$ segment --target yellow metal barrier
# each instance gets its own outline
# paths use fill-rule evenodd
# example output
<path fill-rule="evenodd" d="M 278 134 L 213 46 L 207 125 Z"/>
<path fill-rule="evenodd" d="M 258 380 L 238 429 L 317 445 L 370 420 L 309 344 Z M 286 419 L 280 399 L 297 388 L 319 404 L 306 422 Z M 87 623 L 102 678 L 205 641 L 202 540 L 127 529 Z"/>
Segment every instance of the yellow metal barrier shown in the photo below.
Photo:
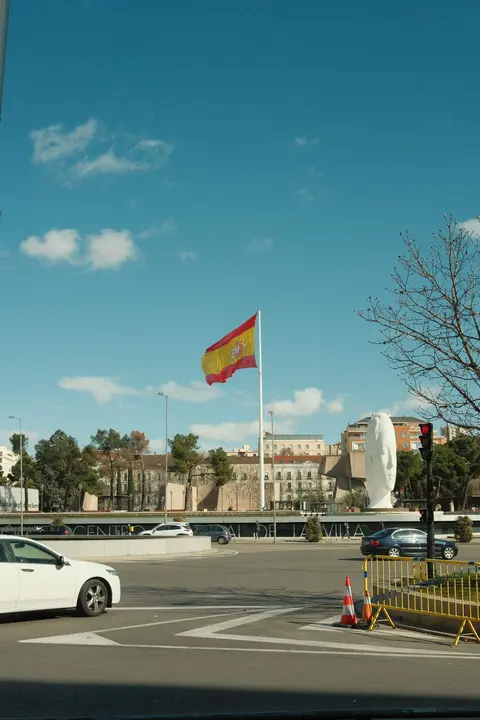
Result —
<path fill-rule="evenodd" d="M 368 630 L 373 630 L 382 615 L 392 627 L 395 627 L 388 610 L 398 610 L 459 620 L 459 628 L 453 644 L 457 645 L 465 630 L 470 630 L 470 635 L 479 643 L 480 638 L 473 623 L 480 623 L 480 563 L 450 560 L 430 560 L 423 558 L 413 558 L 378 556 L 367 556 L 364 561 L 364 590 L 370 593 L 374 614 Z"/>

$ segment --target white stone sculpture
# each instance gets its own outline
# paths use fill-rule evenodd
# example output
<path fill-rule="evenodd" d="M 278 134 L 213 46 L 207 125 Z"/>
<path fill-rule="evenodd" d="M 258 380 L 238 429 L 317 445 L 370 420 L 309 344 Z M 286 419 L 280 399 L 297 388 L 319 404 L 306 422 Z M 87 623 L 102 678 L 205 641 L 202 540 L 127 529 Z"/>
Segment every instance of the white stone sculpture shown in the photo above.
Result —
<path fill-rule="evenodd" d="M 366 433 L 365 451 L 367 492 L 368 492 L 370 509 L 387 509 L 392 508 L 391 495 L 395 484 L 397 467 L 396 444 L 396 437 L 392 421 L 386 413 L 379 413 L 373 415 L 369 420 Z"/>

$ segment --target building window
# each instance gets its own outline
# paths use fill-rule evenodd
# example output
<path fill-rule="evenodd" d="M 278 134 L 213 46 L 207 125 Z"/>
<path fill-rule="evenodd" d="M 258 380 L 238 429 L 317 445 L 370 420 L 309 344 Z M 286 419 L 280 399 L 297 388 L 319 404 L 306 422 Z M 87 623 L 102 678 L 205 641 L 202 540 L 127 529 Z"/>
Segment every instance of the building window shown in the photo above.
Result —
<path fill-rule="evenodd" d="M 407 449 L 408 447 L 408 443 L 403 443 L 402 446 L 403 448 Z"/>
<path fill-rule="evenodd" d="M 312 482 L 308 482 L 307 485 L 307 486 L 310 490 L 312 487 Z"/>
<path fill-rule="evenodd" d="M 279 470 L 276 475 L 276 478 L 281 480 L 281 473 Z"/>
<path fill-rule="evenodd" d="M 406 438 L 407 437 L 407 433 L 406 432 L 402 432 L 402 438 Z"/>
<path fill-rule="evenodd" d="M 264 478 L 267 481 L 269 481 L 269 477 L 268 473 L 265 473 Z"/>
<path fill-rule="evenodd" d="M 137 481 L 139 481 L 140 483 L 141 479 L 141 472 L 137 472 Z"/>
<path fill-rule="evenodd" d="M 151 502 L 151 497 L 149 496 L 147 496 L 146 499 L 147 504 L 150 504 Z"/>
<path fill-rule="evenodd" d="M 302 484 L 303 483 L 299 482 L 297 484 L 297 489 L 300 490 L 302 489 Z"/>
<path fill-rule="evenodd" d="M 292 475 L 290 471 L 287 471 L 287 480 L 291 480 Z"/>
<path fill-rule="evenodd" d="M 287 487 L 288 490 L 292 490 L 292 483 L 290 482 L 288 482 Z"/>
<path fill-rule="evenodd" d="M 237 476 L 236 472 L 232 472 L 232 478 L 235 482 L 237 478 Z"/>
<path fill-rule="evenodd" d="M 162 473 L 158 472 L 156 474 L 156 478 L 159 482 L 161 479 L 161 474 Z"/>
<path fill-rule="evenodd" d="M 310 449 L 310 448 L 309 444 L 306 444 L 306 449 Z"/>
<path fill-rule="evenodd" d="M 292 497 L 289 493 L 289 495 L 287 495 L 287 501 L 290 502 L 292 501 Z"/>
<path fill-rule="evenodd" d="M 311 471 L 308 471 L 307 474 L 307 479 L 311 479 L 312 478 L 312 474 Z"/>
<path fill-rule="evenodd" d="M 248 473 L 244 472 L 242 477 L 243 481 L 247 481 L 247 474 Z"/>
<path fill-rule="evenodd" d="M 321 446 L 320 442 L 318 445 L 317 443 L 317 449 L 319 449 L 320 450 L 322 446 Z"/>
<path fill-rule="evenodd" d="M 125 482 L 123 485 L 123 492 L 124 494 L 128 492 L 128 486 Z"/>
<path fill-rule="evenodd" d="M 297 446 L 297 450 L 298 448 L 300 451 L 301 447 L 301 444 L 298 444 Z"/>
<path fill-rule="evenodd" d="M 298 471 L 297 474 L 297 479 L 300 480 L 302 479 L 302 475 L 301 471 Z"/>

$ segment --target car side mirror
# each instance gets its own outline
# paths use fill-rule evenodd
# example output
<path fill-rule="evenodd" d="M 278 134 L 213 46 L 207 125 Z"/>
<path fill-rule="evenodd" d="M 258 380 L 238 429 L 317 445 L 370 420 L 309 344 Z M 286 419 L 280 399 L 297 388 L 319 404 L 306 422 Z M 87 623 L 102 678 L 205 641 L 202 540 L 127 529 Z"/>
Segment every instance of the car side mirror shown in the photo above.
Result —
<path fill-rule="evenodd" d="M 57 564 L 60 566 L 64 566 L 68 564 L 67 563 L 64 556 L 58 556 L 57 560 Z"/>

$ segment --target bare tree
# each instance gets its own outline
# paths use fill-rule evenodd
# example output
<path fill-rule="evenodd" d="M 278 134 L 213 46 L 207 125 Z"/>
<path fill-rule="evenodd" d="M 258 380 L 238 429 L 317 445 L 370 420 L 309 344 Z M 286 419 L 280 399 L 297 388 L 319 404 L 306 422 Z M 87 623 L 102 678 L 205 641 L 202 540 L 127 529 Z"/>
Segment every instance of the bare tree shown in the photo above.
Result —
<path fill-rule="evenodd" d="M 365 320 L 378 326 L 380 337 L 376 344 L 382 345 L 382 353 L 422 406 L 427 405 L 428 409 L 423 415 L 474 431 L 480 431 L 480 323 L 479 290 L 480 236 L 445 215 L 445 228 L 434 234 L 434 241 L 427 253 L 408 234 L 402 235 L 406 251 L 404 256 L 400 256 L 392 274 L 393 288 L 387 289 L 392 299 L 390 303 L 373 296 L 368 299 L 369 304 L 366 310 L 356 313 Z"/>
<path fill-rule="evenodd" d="M 140 506 L 142 511 L 146 509 L 146 481 L 144 461 L 144 455 L 149 453 L 150 449 L 150 442 L 144 433 L 138 430 L 133 430 L 130 434 L 124 451 L 125 459 L 130 465 L 133 473 L 134 462 L 140 462 L 141 470 L 141 499 Z"/>

